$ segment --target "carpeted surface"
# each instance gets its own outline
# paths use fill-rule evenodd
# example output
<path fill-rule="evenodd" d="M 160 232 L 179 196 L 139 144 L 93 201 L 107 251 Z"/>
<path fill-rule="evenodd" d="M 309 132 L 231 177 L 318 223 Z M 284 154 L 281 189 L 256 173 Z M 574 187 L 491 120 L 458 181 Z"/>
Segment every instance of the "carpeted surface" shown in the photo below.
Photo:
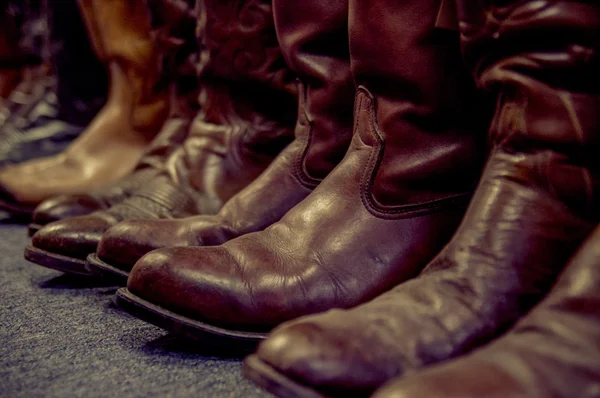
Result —
<path fill-rule="evenodd" d="M 26 228 L 0 216 L 0 397 L 7 397 L 188 397 L 267 397 L 240 374 L 240 359 L 220 358 L 199 348 L 192 348 L 190 342 L 181 341 L 162 330 L 121 312 L 111 301 L 115 288 L 96 284 L 91 281 L 78 279 L 29 263 L 23 259 L 23 249 L 27 243 Z"/>

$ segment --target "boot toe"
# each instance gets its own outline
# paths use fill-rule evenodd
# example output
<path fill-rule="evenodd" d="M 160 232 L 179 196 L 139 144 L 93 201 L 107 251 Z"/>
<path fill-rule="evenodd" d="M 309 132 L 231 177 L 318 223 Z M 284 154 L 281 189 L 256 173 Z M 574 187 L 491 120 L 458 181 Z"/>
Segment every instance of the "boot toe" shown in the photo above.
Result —
<path fill-rule="evenodd" d="M 322 379 L 327 374 L 327 379 L 331 378 L 333 372 L 337 372 L 337 366 L 330 363 L 332 358 L 340 358 L 344 353 L 339 351 L 338 346 L 326 336 L 318 326 L 313 323 L 306 322 L 278 328 L 263 342 L 258 347 L 257 354 L 260 359 L 292 379 L 298 380 L 317 387 L 322 384 Z"/>
<path fill-rule="evenodd" d="M 375 358 L 380 359 L 375 351 L 365 350 L 377 336 L 370 336 L 366 339 L 355 331 L 363 326 L 346 311 L 338 310 L 331 310 L 323 314 L 304 317 L 281 325 L 259 346 L 257 354 L 260 359 L 287 377 L 304 385 L 310 386 L 326 394 L 343 395 L 351 390 L 366 395 L 371 393 L 395 373 L 386 358 L 378 364 L 374 362 Z"/>
<path fill-rule="evenodd" d="M 85 260 L 88 255 L 95 252 L 99 241 L 103 234 L 111 225 L 111 221 L 102 217 L 86 216 L 53 222 L 40 229 L 32 238 L 32 245 L 36 248 L 52 253 L 74 258 Z"/>
<path fill-rule="evenodd" d="M 181 223 L 175 220 L 134 220 L 130 221 L 124 221 L 112 227 L 102 236 L 97 249 L 97 255 L 102 261 L 126 271 L 130 271 L 134 264 L 146 254 L 154 250 L 166 247 L 181 246 L 186 246 L 188 243 L 185 231 L 181 231 Z"/>
<path fill-rule="evenodd" d="M 513 378 L 501 368 L 486 360 L 480 361 L 471 356 L 462 358 L 390 381 L 377 391 L 372 397 L 377 398 L 468 398 L 487 397 L 491 398 L 514 397 L 523 397 L 532 396 L 531 391 L 527 391 Z"/>
<path fill-rule="evenodd" d="M 33 223 L 41 225 L 46 225 L 52 222 L 75 217 L 87 215 L 95 211 L 102 210 L 106 208 L 105 204 L 93 197 L 88 195 L 63 195 L 46 200 L 41 203 L 35 210 L 33 214 Z"/>
<path fill-rule="evenodd" d="M 127 286 L 130 292 L 156 305 L 196 320 L 230 328 L 237 328 L 248 320 L 247 314 L 252 315 L 252 301 L 243 278 L 238 273 L 238 265 L 225 248 L 221 246 L 213 247 L 173 247 L 156 250 L 147 254 L 136 263 L 130 274 Z"/>

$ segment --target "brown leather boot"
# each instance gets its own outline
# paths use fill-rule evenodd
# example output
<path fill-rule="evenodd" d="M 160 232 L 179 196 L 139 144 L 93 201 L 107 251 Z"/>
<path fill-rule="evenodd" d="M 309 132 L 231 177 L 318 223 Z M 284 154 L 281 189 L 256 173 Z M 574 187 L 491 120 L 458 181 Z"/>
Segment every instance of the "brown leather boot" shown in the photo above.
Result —
<path fill-rule="evenodd" d="M 295 141 L 280 154 L 266 171 L 251 184 L 227 202 L 217 215 L 204 215 L 186 219 L 168 220 L 141 220 L 122 222 L 106 232 L 100 242 L 97 254 L 90 257 L 88 268 L 110 275 L 120 275 L 122 284 L 126 284 L 128 274 L 136 261 L 149 251 L 159 247 L 217 245 L 241 235 L 261 230 L 277 221 L 294 206 L 304 199 L 341 160 L 349 145 L 352 136 L 354 85 L 351 74 L 347 32 L 347 0 L 324 3 L 316 0 L 298 4 L 287 1 L 276 1 L 274 5 L 276 10 L 278 35 L 287 64 L 299 75 L 302 81 Z"/>
<path fill-rule="evenodd" d="M 25 257 L 39 264 L 78 274 L 86 273 L 85 260 L 90 253 L 94 253 L 101 236 L 107 229 L 123 220 L 178 218 L 201 214 L 216 214 L 226 201 L 246 186 L 265 170 L 282 149 L 290 143 L 297 114 L 297 93 L 295 76 L 285 65 L 275 33 L 270 0 L 232 0 L 228 1 L 206 0 L 200 10 L 201 43 L 200 112 L 191 125 L 189 135 L 182 146 L 166 159 L 159 175 L 125 200 L 105 211 L 49 224 L 34 236 Z"/>
<path fill-rule="evenodd" d="M 46 200 L 36 208 L 32 216 L 32 222 L 29 226 L 29 232 L 31 236 L 45 225 L 55 221 L 89 214 L 95 211 L 105 210 L 129 197 L 160 174 L 166 159 L 181 146 L 187 137 L 191 121 L 198 111 L 198 81 L 196 67 L 198 52 L 198 44 L 195 38 L 196 18 L 193 0 L 185 2 L 166 0 L 153 0 L 149 2 L 153 22 L 151 32 L 157 46 L 165 50 L 162 61 L 163 69 L 161 84 L 168 84 L 170 116 L 136 167 L 133 173 L 119 181 L 104 188 L 90 192 L 72 195 L 62 195 Z"/>
<path fill-rule="evenodd" d="M 3 168 L 0 172 L 0 186 L 2 193 L 0 203 L 0 208 L 13 213 L 24 214 L 31 213 L 37 204 L 46 199 L 59 194 L 87 192 L 118 180 L 131 172 L 152 139 L 156 136 L 168 113 L 166 94 L 157 84 L 160 77 L 159 54 L 154 48 L 150 32 L 150 23 L 146 7 L 143 2 L 132 0 L 79 0 L 96 53 L 107 65 L 111 79 L 108 102 L 88 127 L 86 131 L 61 154 Z"/>
<path fill-rule="evenodd" d="M 600 227 L 593 234 L 570 262 L 549 295 L 504 336 L 491 344 L 464 357 L 391 382 L 376 393 L 374 398 L 399 398 L 403 397 L 418 398 L 534 397 L 555 397 L 559 398 L 578 397 L 596 398 L 599 394 L 600 366 L 600 290 Z"/>
<path fill-rule="evenodd" d="M 257 355 L 248 362 L 250 377 L 266 388 L 298 392 L 297 396 L 368 394 L 392 377 L 464 354 L 502 333 L 531 308 L 551 287 L 560 271 L 600 219 L 600 169 L 596 158 L 600 140 L 600 121 L 597 110 L 600 105 L 600 80 L 597 73 L 600 32 L 600 6 L 591 3 L 556 1 L 481 1 L 478 9 L 478 2 L 460 0 L 461 24 L 465 57 L 473 67 L 478 82 L 498 95 L 497 110 L 490 132 L 491 152 L 481 181 L 463 222 L 453 239 L 416 279 L 400 285 L 370 302 L 350 310 L 337 310 L 282 325 L 259 348 Z M 135 268 L 130 281 L 136 287 Z"/>
<path fill-rule="evenodd" d="M 438 0 L 389 1 L 350 3 L 350 48 L 353 75 L 359 87 L 355 103 L 355 134 L 345 158 L 307 198 L 291 210 L 279 221 L 263 231 L 244 235 L 217 247 L 180 247 L 155 250 L 138 261 L 130 274 L 127 290 L 120 291 L 117 297 L 121 305 L 164 327 L 205 341 L 222 339 L 224 343 L 251 346 L 266 336 L 266 332 L 283 321 L 336 307 L 348 308 L 366 301 L 417 274 L 451 237 L 462 217 L 481 170 L 482 147 L 474 138 L 479 124 L 475 107 L 475 86 L 461 59 L 458 33 L 434 28 L 434 22 L 439 6 Z"/>

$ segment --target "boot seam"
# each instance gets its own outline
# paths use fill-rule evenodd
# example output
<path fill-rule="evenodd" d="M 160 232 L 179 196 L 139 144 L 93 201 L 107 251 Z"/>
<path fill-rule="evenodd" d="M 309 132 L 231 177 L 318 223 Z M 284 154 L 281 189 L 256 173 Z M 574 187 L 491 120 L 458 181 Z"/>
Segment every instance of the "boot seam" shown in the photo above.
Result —
<path fill-rule="evenodd" d="M 360 184 L 360 197 L 364 207 L 373 215 L 379 218 L 398 219 L 406 219 L 420 217 L 441 212 L 449 208 L 456 207 L 466 207 L 470 201 L 471 193 L 467 192 L 446 197 L 422 203 L 391 206 L 386 206 L 378 203 L 371 193 L 383 156 L 385 148 L 385 142 L 377 124 L 373 109 L 376 105 L 374 96 L 364 86 L 360 86 L 357 91 L 370 96 L 373 106 L 369 106 L 367 110 L 370 125 L 373 129 L 373 136 L 376 142 L 372 147 L 367 166 L 362 173 Z M 362 108 L 362 97 L 356 111 L 359 115 Z M 361 117 L 357 115 L 355 123 L 356 128 L 358 131 L 358 120 Z"/>
<path fill-rule="evenodd" d="M 309 176 L 304 166 L 310 147 L 314 137 L 313 129 L 314 123 L 306 108 L 306 99 L 309 88 L 305 86 L 298 78 L 299 92 L 302 97 L 298 100 L 302 103 L 301 107 L 303 116 L 306 121 L 305 127 L 306 131 L 302 139 L 302 143 L 303 147 L 295 157 L 293 164 L 293 174 L 298 183 L 304 187 L 311 190 L 317 187 L 322 180 Z"/>

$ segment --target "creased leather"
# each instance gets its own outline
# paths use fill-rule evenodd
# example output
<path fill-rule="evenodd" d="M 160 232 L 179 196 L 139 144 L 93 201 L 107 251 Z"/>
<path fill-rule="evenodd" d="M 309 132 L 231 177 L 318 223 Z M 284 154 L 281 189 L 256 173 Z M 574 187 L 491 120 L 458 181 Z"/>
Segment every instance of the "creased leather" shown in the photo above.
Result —
<path fill-rule="evenodd" d="M 600 228 L 594 232 L 571 260 L 546 298 L 535 307 L 502 337 L 485 347 L 458 359 L 391 382 L 375 394 L 375 398 L 405 397 L 418 398 L 459 397 L 463 398 L 478 397 L 575 397 L 590 398 L 598 396 L 600 389 L 600 354 L 599 349 L 600 331 L 598 327 L 600 320 L 600 274 L 597 269 L 600 264 Z"/>
<path fill-rule="evenodd" d="M 247 233 L 259 231 L 280 220 L 283 215 L 306 197 L 339 162 L 347 149 L 352 135 L 352 106 L 355 90 L 351 74 L 347 32 L 347 2 L 343 0 L 333 2 L 303 1 L 301 5 L 283 1 L 274 2 L 277 29 L 282 51 L 287 63 L 302 81 L 299 91 L 298 117 L 295 132 L 295 140 L 278 155 L 270 166 L 251 184 L 230 199 L 216 215 L 155 222 L 146 220 L 124 222 L 112 228 L 104 235 L 97 252 L 100 259 L 129 271 L 142 255 L 156 248 L 172 246 L 207 246 L 220 244 Z"/>
<path fill-rule="evenodd" d="M 350 3 L 350 49 L 353 78 L 362 85 L 356 94 L 354 133 L 350 147 L 342 161 L 307 198 L 292 209 L 278 222 L 259 232 L 247 234 L 215 247 L 181 247 L 156 250 L 142 257 L 132 269 L 128 283 L 130 292 L 162 307 L 205 322 L 238 330 L 268 330 L 286 320 L 332 308 L 351 307 L 376 296 L 400 282 L 415 276 L 449 239 L 460 221 L 480 170 L 478 147 L 471 121 L 463 124 L 459 114 L 469 113 L 475 87 L 462 63 L 457 33 L 435 31 L 433 25 L 438 6 L 437 1 L 394 4 L 385 9 L 362 2 L 363 11 L 352 10 L 358 4 Z M 355 15 L 368 16 L 386 29 L 371 30 L 361 26 L 367 18 L 356 20 Z M 414 62 L 398 63 L 389 53 L 413 54 Z M 395 17 L 409 12 L 422 16 L 405 25 Z M 375 51 L 368 48 L 375 43 L 387 43 L 391 48 L 377 48 L 383 55 L 374 60 Z M 398 81 L 412 89 L 389 91 Z M 435 37 L 423 44 L 421 37 Z"/>
<path fill-rule="evenodd" d="M 255 179 L 290 141 L 296 116 L 296 90 L 294 74 L 285 66 L 275 33 L 270 2 L 250 0 L 222 2 L 205 1 L 199 6 L 200 55 L 199 59 L 200 111 L 191 123 L 185 141 L 160 163 L 158 175 L 124 200 L 105 211 L 90 215 L 96 222 L 75 219 L 49 225 L 37 234 L 33 241 L 34 246 L 52 251 L 65 250 L 59 235 L 73 236 L 70 231 L 76 231 L 85 224 L 104 225 L 105 230 L 121 221 L 136 219 L 161 219 L 187 217 L 198 214 L 215 214 L 228 199 Z M 77 249 L 78 241 L 68 240 L 74 248 L 68 250 L 71 255 L 85 259 L 90 252 L 87 244 Z M 96 245 L 100 237 L 93 233 Z"/>
<path fill-rule="evenodd" d="M 449 244 L 424 270 L 418 278 L 400 285 L 370 302 L 347 311 L 336 310 L 283 325 L 259 347 L 258 356 L 287 376 L 320 390 L 342 394 L 349 391 L 371 392 L 389 379 L 463 354 L 489 341 L 506 330 L 546 294 L 569 258 L 598 222 L 598 165 L 592 158 L 598 149 L 598 128 L 599 82 L 590 69 L 596 65 L 600 8 L 589 3 L 550 1 L 488 2 L 486 8 L 477 8 L 473 2 L 459 1 L 459 8 L 464 53 L 481 86 L 489 88 L 498 97 L 496 113 L 490 131 L 490 155 L 478 188 L 461 225 Z M 571 79 L 559 78 L 570 69 Z M 587 57 L 579 56 L 584 48 Z"/>

